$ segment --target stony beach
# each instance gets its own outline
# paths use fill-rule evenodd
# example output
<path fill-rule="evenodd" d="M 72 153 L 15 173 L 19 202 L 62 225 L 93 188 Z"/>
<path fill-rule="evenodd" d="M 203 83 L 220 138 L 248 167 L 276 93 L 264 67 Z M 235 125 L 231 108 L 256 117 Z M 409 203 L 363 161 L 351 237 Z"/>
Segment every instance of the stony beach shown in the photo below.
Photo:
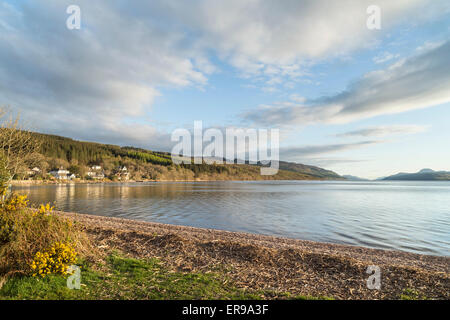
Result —
<path fill-rule="evenodd" d="M 132 220 L 63 212 L 57 213 L 72 219 L 81 225 L 98 249 L 102 251 L 117 249 L 132 257 L 139 258 L 158 257 L 170 269 L 185 272 L 212 272 L 220 270 L 239 287 L 255 290 L 269 290 L 274 293 L 273 298 L 278 299 L 277 292 L 316 297 L 328 297 L 336 299 L 399 299 L 407 297 L 422 299 L 450 299 L 450 257 L 423 255 L 405 252 L 373 249 L 361 247 L 308 241 L 259 235 L 137 221 Z M 381 269 L 381 290 L 368 289 L 367 282 L 370 274 L 366 273 L 367 268 L 373 264 Z"/>

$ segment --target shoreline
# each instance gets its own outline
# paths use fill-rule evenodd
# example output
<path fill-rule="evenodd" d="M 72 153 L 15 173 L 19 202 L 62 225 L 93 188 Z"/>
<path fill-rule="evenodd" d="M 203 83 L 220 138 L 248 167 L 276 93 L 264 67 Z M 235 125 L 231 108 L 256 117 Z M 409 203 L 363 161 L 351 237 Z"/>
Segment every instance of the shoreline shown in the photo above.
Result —
<path fill-rule="evenodd" d="M 326 243 L 254 234 L 139 221 L 126 219 L 65 212 L 56 212 L 79 223 L 87 233 L 97 247 L 103 250 L 118 249 L 133 257 L 140 258 L 158 257 L 175 270 L 186 272 L 206 272 L 217 267 L 226 268 L 229 276 L 241 287 L 262 290 L 268 289 L 312 296 L 328 296 L 337 299 L 398 299 L 405 290 L 416 290 L 425 296 L 434 299 L 450 299 L 450 257 L 425 255 L 401 251 L 374 249 L 356 246 Z M 366 285 L 369 276 L 366 272 L 368 265 L 380 266 L 382 276 L 381 290 L 369 290 Z"/>
<path fill-rule="evenodd" d="M 13 187 L 35 185 L 59 185 L 90 184 L 135 183 L 150 183 L 173 182 L 248 182 L 271 181 L 309 181 L 322 182 L 320 181 L 329 182 L 366 182 L 364 183 L 371 182 L 375 183 L 382 182 L 447 182 L 450 180 L 360 180 L 362 181 L 343 179 L 322 179 L 318 178 L 316 179 L 245 179 L 247 180 L 239 179 L 225 179 L 227 180 L 214 179 L 204 180 L 206 179 L 184 180 L 139 180 L 117 181 L 113 181 L 109 180 L 105 181 L 92 181 L 88 180 L 66 181 L 35 180 L 14 180 L 10 183 Z"/>
<path fill-rule="evenodd" d="M 99 184 L 106 183 L 104 184 L 113 183 L 147 183 L 151 182 L 155 183 L 162 182 L 213 182 L 246 181 L 351 181 L 344 179 L 325 179 L 321 178 L 311 179 L 245 179 L 237 178 L 235 179 L 190 179 L 168 180 L 163 179 L 159 180 L 129 180 L 125 181 L 99 180 L 76 180 L 70 181 L 64 180 L 60 181 L 46 180 L 13 180 L 11 183 L 12 186 L 37 185 L 57 185 L 80 184 Z"/>

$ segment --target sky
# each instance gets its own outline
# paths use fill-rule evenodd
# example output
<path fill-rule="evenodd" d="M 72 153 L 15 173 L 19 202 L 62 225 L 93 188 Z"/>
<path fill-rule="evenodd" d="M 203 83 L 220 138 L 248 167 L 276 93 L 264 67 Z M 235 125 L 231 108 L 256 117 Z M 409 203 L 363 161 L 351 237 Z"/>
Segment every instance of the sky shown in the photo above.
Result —
<path fill-rule="evenodd" d="M 176 128 L 192 129 L 194 121 L 202 120 L 204 127 L 225 128 L 232 127 L 280 130 L 280 159 L 323 167 L 339 173 L 374 178 L 402 172 L 416 172 L 423 168 L 450 170 L 450 2 L 445 0 L 356 0 L 352 1 L 298 0 L 156 1 L 64 0 L 30 1 L 0 1 L 0 105 L 9 106 L 35 131 L 65 136 L 79 140 L 135 146 L 169 152 L 175 143 L 169 139 Z M 70 4 L 80 7 L 80 29 L 67 29 L 66 22 L 70 15 L 65 11 Z M 369 29 L 367 8 L 371 5 L 380 7 L 380 29 Z"/>

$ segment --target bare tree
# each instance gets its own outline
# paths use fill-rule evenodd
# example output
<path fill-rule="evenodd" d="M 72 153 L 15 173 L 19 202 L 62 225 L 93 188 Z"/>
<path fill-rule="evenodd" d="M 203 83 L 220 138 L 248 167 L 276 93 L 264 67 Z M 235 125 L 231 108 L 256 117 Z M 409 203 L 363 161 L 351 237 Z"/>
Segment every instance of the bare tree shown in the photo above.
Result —
<path fill-rule="evenodd" d="M 40 148 L 40 140 L 31 132 L 23 129 L 20 125 L 19 116 L 15 116 L 6 108 L 0 108 L 0 196 L 4 197 L 8 192 L 12 179 L 22 171 L 27 170 L 30 165 L 32 165 Z"/>

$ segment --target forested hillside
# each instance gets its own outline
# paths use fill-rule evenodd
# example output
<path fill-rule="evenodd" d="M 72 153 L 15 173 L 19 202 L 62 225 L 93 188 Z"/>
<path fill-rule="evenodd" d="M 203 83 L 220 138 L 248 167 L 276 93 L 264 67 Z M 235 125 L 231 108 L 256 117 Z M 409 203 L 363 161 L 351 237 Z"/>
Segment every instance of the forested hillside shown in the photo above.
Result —
<path fill-rule="evenodd" d="M 293 180 L 340 179 L 341 177 L 334 172 L 315 167 L 285 162 L 280 162 L 280 169 L 277 175 L 271 176 L 261 176 L 259 165 L 237 164 L 215 165 L 199 164 L 187 164 L 177 165 L 173 164 L 169 153 L 152 151 L 133 147 L 122 147 L 114 145 L 78 141 L 68 138 L 58 136 L 41 134 L 36 133 L 36 137 L 41 141 L 41 154 L 35 165 L 42 171 L 36 178 L 44 179 L 48 176 L 48 172 L 55 169 L 64 168 L 75 174 L 81 179 L 85 179 L 90 167 L 94 165 L 101 166 L 106 178 L 114 180 L 118 169 L 125 166 L 130 174 L 129 178 L 135 180 L 246 180 L 279 179 Z M 17 178 L 25 178 L 25 176 Z"/>

